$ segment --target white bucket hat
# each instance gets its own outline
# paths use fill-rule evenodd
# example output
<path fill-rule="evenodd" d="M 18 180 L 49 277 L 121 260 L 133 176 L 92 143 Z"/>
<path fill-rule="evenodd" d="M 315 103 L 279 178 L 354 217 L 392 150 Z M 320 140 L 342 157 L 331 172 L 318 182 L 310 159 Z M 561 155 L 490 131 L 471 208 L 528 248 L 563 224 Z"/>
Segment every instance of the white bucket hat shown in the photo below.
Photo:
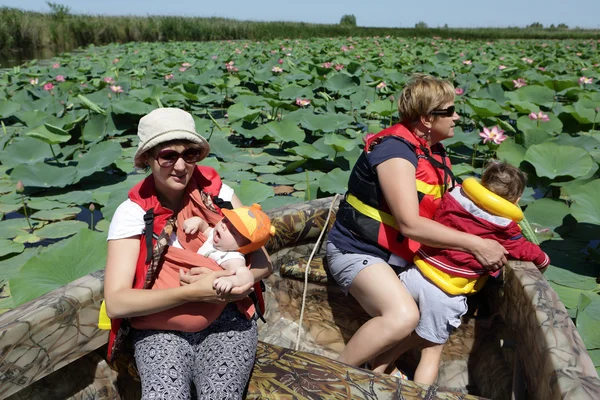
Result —
<path fill-rule="evenodd" d="M 209 144 L 205 138 L 196 132 L 195 122 L 191 114 L 183 110 L 176 108 L 159 108 L 152 111 L 140 119 L 138 126 L 139 145 L 134 157 L 134 165 L 139 168 L 144 168 L 145 165 L 141 158 L 145 152 L 162 143 L 177 140 L 186 140 L 200 145 L 202 150 L 201 159 L 203 159 L 209 154 L 210 148 Z"/>

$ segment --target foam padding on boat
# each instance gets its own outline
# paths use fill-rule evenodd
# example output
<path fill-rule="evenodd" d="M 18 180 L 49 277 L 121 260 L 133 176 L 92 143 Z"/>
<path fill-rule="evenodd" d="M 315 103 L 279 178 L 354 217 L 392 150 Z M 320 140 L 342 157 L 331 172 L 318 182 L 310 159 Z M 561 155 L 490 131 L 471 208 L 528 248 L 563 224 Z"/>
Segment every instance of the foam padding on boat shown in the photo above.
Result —
<path fill-rule="evenodd" d="M 325 267 L 326 259 L 322 256 L 313 258 L 311 261 L 309 271 L 308 281 L 310 282 L 328 284 L 335 284 L 335 282 Z M 308 264 L 308 258 L 302 258 L 287 263 L 280 266 L 280 275 L 283 277 L 297 279 L 303 281 L 305 278 L 306 268 Z"/>

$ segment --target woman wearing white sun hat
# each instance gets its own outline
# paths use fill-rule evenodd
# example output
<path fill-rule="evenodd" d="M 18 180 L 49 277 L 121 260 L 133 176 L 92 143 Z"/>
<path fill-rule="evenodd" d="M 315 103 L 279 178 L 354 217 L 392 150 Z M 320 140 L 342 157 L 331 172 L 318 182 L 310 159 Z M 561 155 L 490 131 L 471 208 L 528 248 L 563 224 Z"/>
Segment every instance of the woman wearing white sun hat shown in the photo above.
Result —
<path fill-rule="evenodd" d="M 108 234 L 108 251 L 104 291 L 108 316 L 113 318 L 109 343 L 109 361 L 114 358 L 128 331 L 132 327 L 135 358 L 142 384 L 142 398 L 191 399 L 193 383 L 199 399 L 242 398 L 253 365 L 257 342 L 256 318 L 250 310 L 254 310 L 252 302 L 247 296 L 253 289 L 251 284 L 234 289 L 228 294 L 217 294 L 212 285 L 216 277 L 230 275 L 212 260 L 196 253 L 205 238 L 200 234 L 200 240 L 191 240 L 182 229 L 177 229 L 189 215 L 199 216 L 213 226 L 222 218 L 221 208 L 243 206 L 232 189 L 223 183 L 214 169 L 195 165 L 209 154 L 209 144 L 196 130 L 192 114 L 176 108 L 159 108 L 140 119 L 138 128 L 139 146 L 134 158 L 135 167 L 150 169 L 151 175 L 132 188 L 127 199 L 115 211 Z M 270 274 L 272 267 L 266 251 L 262 248 L 248 255 L 256 283 Z"/>

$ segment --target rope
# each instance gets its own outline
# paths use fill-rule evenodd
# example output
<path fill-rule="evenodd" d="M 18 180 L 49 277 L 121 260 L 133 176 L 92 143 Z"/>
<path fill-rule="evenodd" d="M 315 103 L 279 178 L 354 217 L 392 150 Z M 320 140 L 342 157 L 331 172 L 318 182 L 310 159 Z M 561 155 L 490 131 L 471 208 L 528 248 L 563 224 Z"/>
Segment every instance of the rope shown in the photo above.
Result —
<path fill-rule="evenodd" d="M 303 292 L 299 322 L 295 348 L 296 352 L 299 349 L 300 337 L 301 336 L 302 324 L 304 313 L 308 282 L 308 277 L 310 268 L 310 264 L 313 258 L 323 236 L 327 228 L 329 222 L 333 207 L 339 195 L 340 194 L 336 194 L 333 199 L 330 206 L 325 223 L 317 240 L 308 260 L 307 265 L 305 271 Z"/>

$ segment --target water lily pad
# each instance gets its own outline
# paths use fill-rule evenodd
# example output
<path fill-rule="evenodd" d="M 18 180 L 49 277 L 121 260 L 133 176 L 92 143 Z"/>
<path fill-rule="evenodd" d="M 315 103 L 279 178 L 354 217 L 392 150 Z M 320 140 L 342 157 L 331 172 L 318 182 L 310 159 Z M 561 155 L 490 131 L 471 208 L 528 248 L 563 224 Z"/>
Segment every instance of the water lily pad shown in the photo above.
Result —
<path fill-rule="evenodd" d="M 259 165 L 251 169 L 256 173 L 261 173 L 259 174 L 266 173 L 275 173 L 281 170 L 281 166 L 269 165 Z"/>
<path fill-rule="evenodd" d="M 582 290 L 594 290 L 597 286 L 595 280 L 596 278 L 579 274 L 568 270 L 564 268 L 557 267 L 553 265 L 550 265 L 544 274 L 546 279 L 555 283 L 565 286 Z"/>
<path fill-rule="evenodd" d="M 121 156 L 121 147 L 118 143 L 111 141 L 106 141 L 91 147 L 90 151 L 78 158 L 77 172 L 75 182 L 98 171 L 102 171 L 106 167 L 110 165 Z"/>
<path fill-rule="evenodd" d="M 0 203 L 0 213 L 6 214 L 19 210 L 22 206 L 22 204 L 12 204 Z"/>
<path fill-rule="evenodd" d="M 324 175 L 323 175 L 319 181 L 319 189 L 324 192 L 329 193 L 336 194 L 334 193 L 342 194 L 346 192 L 348 179 L 350 175 L 350 171 L 344 171 L 339 168 L 337 168 Z"/>
<path fill-rule="evenodd" d="M 23 252 L 24 248 L 24 246 L 22 243 L 16 242 L 12 240 L 0 239 L 0 257 L 2 257 L 6 256 L 10 254 L 17 254 Z"/>
<path fill-rule="evenodd" d="M 43 198 L 35 199 L 37 198 L 30 198 L 27 204 L 28 207 L 35 210 L 49 210 L 64 207 L 64 203 L 57 201 L 50 200 Z"/>
<path fill-rule="evenodd" d="M 245 104 L 241 103 L 237 103 L 229 107 L 227 111 L 228 117 L 231 122 L 233 122 L 244 119 L 250 121 L 254 119 L 260 112 L 260 110 L 256 110 L 248 108 Z"/>
<path fill-rule="evenodd" d="M 560 146 L 554 143 L 548 142 L 530 146 L 527 151 L 525 156 L 525 160 L 531 163 L 535 168 L 538 176 L 543 176 L 552 179 L 558 176 L 570 176 L 575 178 L 585 176 L 594 165 L 594 161 L 586 150 L 571 146 Z"/>
<path fill-rule="evenodd" d="M 4 281 L 9 280 L 12 276 L 16 274 L 24 263 L 32 257 L 39 253 L 42 248 L 38 247 L 33 248 L 28 248 L 23 251 L 19 254 L 2 260 L 0 262 L 0 281 Z M 12 241 L 6 241 L 11 243 L 16 246 L 25 247 L 21 244 L 19 244 Z M 0 243 L 4 243 L 4 241 L 0 239 Z"/>
<path fill-rule="evenodd" d="M 68 221 L 61 221 L 49 224 L 48 224 L 40 229 L 35 231 L 35 235 L 47 239 L 54 239 L 61 238 L 69 236 L 89 227 L 88 223 L 81 221 L 70 220 Z"/>
<path fill-rule="evenodd" d="M 550 107 L 554 101 L 555 92 L 551 89 L 545 86 L 535 85 L 527 85 L 516 90 L 516 94 L 519 100 L 533 103 L 539 105 Z"/>
<path fill-rule="evenodd" d="M 116 114 L 126 114 L 137 115 L 142 116 L 147 114 L 156 108 L 150 105 L 140 101 L 132 100 L 119 100 L 112 103 L 112 112 Z"/>
<path fill-rule="evenodd" d="M 562 122 L 553 113 L 548 113 L 549 121 L 544 122 L 542 121 L 532 120 L 527 116 L 521 116 L 517 121 L 517 128 L 522 131 L 537 129 L 542 130 L 548 133 L 561 133 L 563 128 Z"/>
<path fill-rule="evenodd" d="M 21 106 L 18 102 L 11 101 L 9 100 L 0 100 L 0 119 L 5 119 L 13 115 L 20 110 Z"/>
<path fill-rule="evenodd" d="M 250 205 L 254 203 L 260 203 L 269 197 L 274 196 L 274 191 L 272 187 L 255 181 L 245 181 L 239 184 L 233 184 L 231 185 L 239 199 L 241 200 L 243 204 Z"/>
<path fill-rule="evenodd" d="M 39 211 L 30 216 L 34 219 L 49 221 L 55 221 L 75 218 L 75 216 L 81 212 L 81 209 L 77 207 L 68 207 L 64 208 Z"/>
<path fill-rule="evenodd" d="M 71 135 L 67 132 L 60 128 L 53 126 L 49 124 L 46 124 L 33 129 L 26 133 L 27 136 L 35 138 L 40 140 L 51 145 L 56 144 L 65 143 L 71 139 Z"/>
<path fill-rule="evenodd" d="M 486 118 L 501 115 L 506 111 L 494 100 L 481 99 L 469 99 L 468 103 L 478 116 L 482 118 Z"/>
<path fill-rule="evenodd" d="M 581 335 L 585 343 L 587 348 L 594 349 L 600 349 L 600 331 L 597 326 L 600 326 L 600 297 L 596 294 L 588 294 L 582 293 L 578 307 L 576 323 L 577 328 Z"/>
<path fill-rule="evenodd" d="M 573 216 L 580 222 L 585 222 L 593 224 L 600 225 L 600 178 L 584 185 L 573 189 L 570 195 L 570 199 L 574 202 L 571 207 Z"/>
<path fill-rule="evenodd" d="M 297 126 L 297 124 L 290 120 L 284 120 L 280 121 L 274 121 L 269 123 L 264 126 L 265 131 L 278 142 L 290 142 L 301 143 L 305 140 L 305 135 L 304 131 Z"/>
<path fill-rule="evenodd" d="M 67 284 L 94 271 L 105 268 L 107 246 L 105 233 L 93 232 L 89 230 L 82 230 L 79 234 L 50 247 L 45 251 L 29 259 L 13 277 L 10 281 L 10 290 L 14 301 L 17 306 Z"/>
<path fill-rule="evenodd" d="M 30 243 L 37 243 L 41 241 L 42 239 L 36 235 L 34 234 L 25 233 L 15 237 L 13 240 L 16 243 L 23 243 L 21 244 Z"/>
<path fill-rule="evenodd" d="M 328 156 L 327 154 L 320 151 L 316 149 L 312 144 L 302 143 L 297 146 L 293 147 L 287 150 L 297 155 L 310 159 L 320 159 Z"/>
<path fill-rule="evenodd" d="M 497 157 L 502 160 L 506 160 L 510 164 L 518 167 L 525 158 L 526 150 L 523 146 L 520 145 L 515 142 L 514 138 L 509 138 L 501 143 L 496 153 Z"/>
<path fill-rule="evenodd" d="M 59 167 L 40 162 L 27 165 L 19 165 L 14 168 L 11 174 L 11 178 L 14 182 L 21 180 L 25 186 L 40 187 L 50 188 L 51 187 L 57 187 L 62 188 L 72 183 L 78 170 L 73 167 Z"/>
<path fill-rule="evenodd" d="M 52 153 L 49 146 L 43 145 L 42 147 L 37 139 L 27 137 L 17 138 L 0 153 L 0 160 L 5 166 L 12 167 L 24 164 L 32 164 L 46 159 L 52 157 Z"/>
<path fill-rule="evenodd" d="M 561 225 L 565 216 L 570 213 L 570 209 L 563 201 L 550 199 L 546 198 L 542 198 L 535 201 L 527 206 L 527 208 L 524 213 L 526 218 L 530 223 L 539 225 L 539 226 L 553 229 Z"/>

